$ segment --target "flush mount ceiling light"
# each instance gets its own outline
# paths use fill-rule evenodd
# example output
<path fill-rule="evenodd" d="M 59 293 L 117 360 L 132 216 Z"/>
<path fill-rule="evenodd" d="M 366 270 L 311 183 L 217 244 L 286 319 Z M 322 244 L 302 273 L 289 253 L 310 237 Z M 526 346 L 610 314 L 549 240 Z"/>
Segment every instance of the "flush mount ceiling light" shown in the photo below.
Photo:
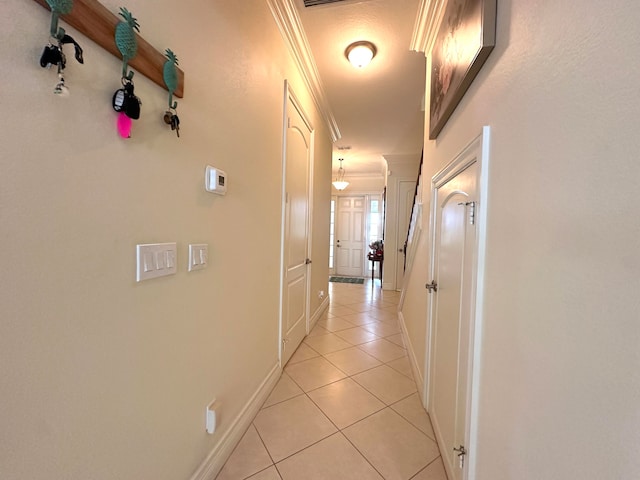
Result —
<path fill-rule="evenodd" d="M 332 182 L 333 186 L 337 189 L 335 190 L 341 191 L 345 189 L 349 184 L 349 182 L 344 180 L 345 171 L 342 166 L 342 163 L 344 159 L 341 158 L 339 159 L 340 165 L 337 176 L 335 181 Z"/>
<path fill-rule="evenodd" d="M 374 44 L 367 41 L 358 41 L 349 45 L 345 51 L 345 55 L 353 66 L 357 68 L 363 68 L 367 66 L 375 56 L 377 52 L 377 50 Z"/>

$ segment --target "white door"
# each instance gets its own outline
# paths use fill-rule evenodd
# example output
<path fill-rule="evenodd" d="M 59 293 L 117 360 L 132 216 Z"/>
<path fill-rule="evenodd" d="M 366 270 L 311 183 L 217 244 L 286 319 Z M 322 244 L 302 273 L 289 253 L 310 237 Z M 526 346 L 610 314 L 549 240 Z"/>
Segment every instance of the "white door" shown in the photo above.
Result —
<path fill-rule="evenodd" d="M 476 347 L 481 336 L 482 318 L 480 304 L 476 310 L 476 299 L 482 299 L 484 286 L 482 281 L 486 239 L 486 215 L 487 195 L 486 180 L 489 150 L 490 127 L 483 127 L 483 132 L 432 180 L 432 243 L 431 268 L 432 280 L 426 285 L 430 296 L 429 329 L 429 346 L 426 385 L 427 404 L 449 480 L 469 480 L 475 478 L 477 435 L 478 390 L 480 381 Z"/>
<path fill-rule="evenodd" d="M 311 149 L 312 129 L 287 88 L 287 98 L 285 136 L 285 190 L 283 250 L 283 283 L 281 305 L 281 364 L 284 366 L 307 333 L 308 299 L 308 272 L 310 268 L 309 253 L 309 171 L 311 159 Z"/>
<path fill-rule="evenodd" d="M 338 206 L 337 215 L 336 242 L 336 272 L 338 275 L 355 276 L 363 276 L 365 255 L 366 254 L 365 247 L 365 197 L 337 197 Z"/>
<path fill-rule="evenodd" d="M 397 237 L 396 276 L 396 281 L 395 286 L 396 290 L 401 290 L 403 285 L 404 276 L 405 260 L 404 245 L 407 238 L 407 234 L 409 225 L 412 207 L 414 202 L 416 181 L 400 181 L 398 187 L 398 226 L 396 232 Z"/>
<path fill-rule="evenodd" d="M 464 463 L 468 460 L 464 452 L 468 452 L 467 427 L 468 390 L 470 369 L 470 336 L 475 310 L 476 247 L 477 213 L 476 183 L 477 163 L 473 162 L 436 188 L 434 244 L 434 284 L 427 285 L 433 303 L 432 340 L 431 344 L 430 413 L 441 444 L 441 453 L 451 480 L 463 479 Z"/>

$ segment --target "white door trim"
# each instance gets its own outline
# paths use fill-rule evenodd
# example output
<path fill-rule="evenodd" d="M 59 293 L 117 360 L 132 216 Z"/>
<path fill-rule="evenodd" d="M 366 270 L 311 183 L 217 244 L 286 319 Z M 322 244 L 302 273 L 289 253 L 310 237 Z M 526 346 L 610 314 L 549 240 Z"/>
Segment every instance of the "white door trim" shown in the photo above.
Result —
<path fill-rule="evenodd" d="M 480 135 L 468 145 L 448 164 L 433 176 L 431 183 L 430 254 L 430 282 L 435 276 L 435 264 L 436 258 L 435 237 L 438 202 L 437 201 L 438 189 L 473 163 L 477 163 L 477 180 L 476 184 L 478 203 L 476 210 L 477 226 L 476 248 L 477 256 L 474 300 L 469 345 L 469 358 L 466 419 L 466 446 L 469 453 L 464 474 L 464 480 L 474 480 L 477 461 L 479 393 L 483 316 L 484 282 L 486 251 L 488 183 L 488 172 L 490 141 L 490 126 L 484 126 Z M 424 378 L 423 403 L 430 412 L 431 367 L 430 369 L 435 311 L 434 302 L 430 301 L 428 310 L 426 348 L 424 363 Z"/>

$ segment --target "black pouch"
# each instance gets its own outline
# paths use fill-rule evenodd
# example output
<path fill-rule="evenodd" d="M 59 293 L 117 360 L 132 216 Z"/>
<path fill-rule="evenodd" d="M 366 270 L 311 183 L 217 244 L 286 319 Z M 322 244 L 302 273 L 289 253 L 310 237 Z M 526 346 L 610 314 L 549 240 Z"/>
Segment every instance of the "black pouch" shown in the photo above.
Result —
<path fill-rule="evenodd" d="M 64 57 L 60 49 L 56 46 L 52 44 L 49 44 L 44 47 L 44 49 L 40 59 L 40 63 L 41 67 L 45 68 L 49 67 L 53 65 L 58 65 L 60 64 L 63 69 L 65 66 Z"/>

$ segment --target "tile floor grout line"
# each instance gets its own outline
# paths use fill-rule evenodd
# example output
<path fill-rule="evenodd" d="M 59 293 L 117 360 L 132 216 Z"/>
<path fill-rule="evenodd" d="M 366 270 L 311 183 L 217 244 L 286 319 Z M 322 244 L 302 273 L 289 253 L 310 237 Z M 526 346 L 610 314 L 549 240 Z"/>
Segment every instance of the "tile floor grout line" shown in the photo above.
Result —
<path fill-rule="evenodd" d="M 275 462 L 265 443 L 263 438 L 255 424 L 255 416 L 254 419 L 251 424 L 255 430 L 262 445 L 264 449 L 268 455 L 271 461 L 273 466 L 275 466 Z M 255 473 L 251 475 L 254 475 L 260 472 L 255 472 Z M 268 466 L 264 469 L 269 468 Z M 257 413 L 256 416 L 257 418 Z M 251 476 L 247 477 L 248 478 Z"/>
<path fill-rule="evenodd" d="M 386 480 L 384 476 L 372 463 L 348 437 L 343 431 L 339 431 L 343 436 L 354 448 L 374 470 L 375 471 L 379 474 L 382 479 L 382 480 Z"/>
<path fill-rule="evenodd" d="M 411 396 L 411 395 L 408 396 L 391 405 L 389 405 L 389 409 L 390 408 L 403 419 L 408 423 L 415 429 L 423 435 L 433 441 L 437 444 L 437 440 L 434 439 L 430 436 L 424 432 L 414 424 L 411 420 L 407 418 L 399 412 L 394 409 L 393 406 L 394 405 L 405 400 Z M 431 422 L 430 418 L 429 417 L 429 422 Z"/>
<path fill-rule="evenodd" d="M 264 406 L 264 405 L 260 408 L 259 412 L 281 404 L 285 402 L 301 396 L 305 394 L 304 390 L 302 393 L 298 393 L 288 398 L 272 404 L 267 406 Z"/>
<path fill-rule="evenodd" d="M 427 468 L 440 459 L 441 459 L 441 455 L 438 455 L 435 459 L 428 463 L 423 469 L 419 470 L 416 474 L 409 478 L 411 479 L 408 480 L 412 480 L 416 478 L 420 473 L 424 472 Z"/>
<path fill-rule="evenodd" d="M 329 438 L 342 432 L 338 429 L 334 432 L 333 432 L 322 438 L 317 440 L 303 448 L 286 456 L 273 465 L 277 467 L 278 465 L 286 460 L 303 452 Z M 324 412 L 323 413 L 324 416 Z"/>

